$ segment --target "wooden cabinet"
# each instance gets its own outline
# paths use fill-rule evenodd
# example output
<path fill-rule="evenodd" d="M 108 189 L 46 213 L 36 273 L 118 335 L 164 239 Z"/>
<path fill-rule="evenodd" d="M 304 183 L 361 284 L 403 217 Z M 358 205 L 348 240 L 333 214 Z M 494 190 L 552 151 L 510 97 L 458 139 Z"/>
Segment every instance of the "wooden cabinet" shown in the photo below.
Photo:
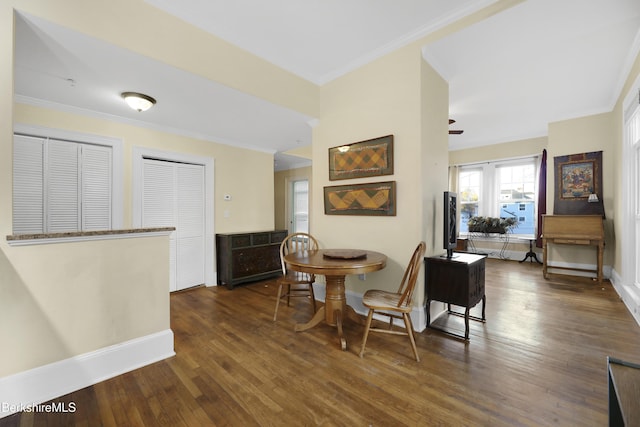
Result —
<path fill-rule="evenodd" d="M 543 243 L 543 278 L 548 279 L 548 268 L 594 272 L 599 283 L 602 283 L 603 275 L 603 256 L 605 243 L 604 234 L 603 218 L 599 215 L 543 215 L 542 235 Z M 548 265 L 548 244 L 556 244 L 592 246 L 597 248 L 597 258 L 596 269 L 586 269 L 553 265 Z"/>
<path fill-rule="evenodd" d="M 231 290 L 236 285 L 278 276 L 282 274 L 279 252 L 280 244 L 289 233 L 285 230 L 221 234 L 216 234 L 217 272 L 217 279 L 218 285 L 224 285 Z"/>
<path fill-rule="evenodd" d="M 426 313 L 427 319 L 427 327 L 430 327 L 430 301 L 440 301 L 448 304 L 448 314 L 458 314 L 450 309 L 450 304 L 465 307 L 465 339 L 469 339 L 469 318 L 485 321 L 485 255 L 456 253 L 452 259 L 440 256 L 425 258 Z M 482 318 L 477 318 L 469 315 L 469 310 L 482 300 Z"/>

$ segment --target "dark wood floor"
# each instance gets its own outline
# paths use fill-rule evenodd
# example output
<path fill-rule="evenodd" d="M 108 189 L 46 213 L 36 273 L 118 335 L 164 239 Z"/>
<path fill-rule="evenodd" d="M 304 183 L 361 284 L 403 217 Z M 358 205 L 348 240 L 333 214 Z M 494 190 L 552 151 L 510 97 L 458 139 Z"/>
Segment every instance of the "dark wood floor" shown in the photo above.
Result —
<path fill-rule="evenodd" d="M 272 321 L 276 290 L 273 281 L 228 290 L 222 287 L 196 289 L 171 295 L 171 326 L 175 334 L 176 356 L 63 397 L 56 402 L 76 402 L 77 412 L 64 414 L 22 413 L 0 420 L 0 425 L 49 426 L 212 426 L 435 426 L 439 425 L 498 426 L 607 426 L 607 355 L 640 363 L 640 329 L 608 282 L 600 285 L 588 279 L 557 276 L 544 281 L 539 264 L 488 260 L 486 273 L 487 323 L 471 322 L 471 340 L 467 343 L 430 329 L 416 335 L 421 361 L 415 363 L 406 337 L 375 334 L 370 337 L 364 359 L 357 357 L 363 326 L 347 323 L 345 331 L 349 344 L 347 352 L 340 351 L 334 328 L 324 325 L 299 334 L 293 331 L 294 323 L 310 318 L 310 305 L 302 299 L 290 307 L 281 306 L 278 322 Z M 446 326 L 462 331 L 463 319 L 449 315 Z"/>

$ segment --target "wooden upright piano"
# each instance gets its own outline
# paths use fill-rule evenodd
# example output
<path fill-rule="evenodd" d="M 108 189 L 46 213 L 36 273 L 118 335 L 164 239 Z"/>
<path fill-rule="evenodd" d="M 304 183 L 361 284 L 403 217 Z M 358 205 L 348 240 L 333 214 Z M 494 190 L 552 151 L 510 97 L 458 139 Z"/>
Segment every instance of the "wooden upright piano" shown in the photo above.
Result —
<path fill-rule="evenodd" d="M 548 277 L 548 244 L 588 245 L 597 247 L 597 270 L 553 266 L 550 268 L 595 272 L 597 276 L 598 283 L 602 283 L 603 273 L 604 231 L 603 219 L 601 215 L 543 215 L 542 235 L 543 243 L 543 275 L 546 280 Z"/>

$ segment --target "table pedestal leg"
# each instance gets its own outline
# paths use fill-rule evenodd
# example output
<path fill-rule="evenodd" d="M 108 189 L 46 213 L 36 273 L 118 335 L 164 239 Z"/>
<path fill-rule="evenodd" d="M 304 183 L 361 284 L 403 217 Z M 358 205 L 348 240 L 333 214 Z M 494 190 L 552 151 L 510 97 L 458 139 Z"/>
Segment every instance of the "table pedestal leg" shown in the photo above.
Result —
<path fill-rule="evenodd" d="M 326 276 L 326 290 L 325 305 L 318 310 L 310 321 L 304 324 L 296 324 L 295 331 L 305 331 L 317 325 L 323 320 L 330 326 L 336 326 L 337 328 L 342 350 L 346 350 L 347 344 L 343 332 L 343 323 L 345 316 L 359 324 L 363 324 L 362 318 L 356 313 L 354 309 L 346 304 L 345 287 L 345 275 L 340 276 Z"/>
<path fill-rule="evenodd" d="M 317 325 L 325 319 L 325 306 L 321 306 L 316 312 L 310 321 L 306 323 L 302 324 L 296 324 L 294 328 L 295 331 L 298 332 L 307 330 Z"/>
<path fill-rule="evenodd" d="M 346 307 L 345 284 L 345 276 L 326 276 L 326 286 L 325 307 L 326 323 L 332 326 L 337 326 L 336 316 L 336 312 L 344 312 Z"/>
<path fill-rule="evenodd" d="M 334 314 L 337 328 L 342 350 L 345 351 L 347 347 L 346 340 L 343 333 L 343 327 L 342 320 L 343 322 L 342 316 L 343 312 L 339 310 L 335 310 Z"/>

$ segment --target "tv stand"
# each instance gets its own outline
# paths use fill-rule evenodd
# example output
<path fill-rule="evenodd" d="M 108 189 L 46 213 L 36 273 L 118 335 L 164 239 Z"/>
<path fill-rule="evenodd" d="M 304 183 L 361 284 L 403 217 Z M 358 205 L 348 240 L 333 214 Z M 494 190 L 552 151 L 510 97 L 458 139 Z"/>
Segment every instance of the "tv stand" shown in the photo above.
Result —
<path fill-rule="evenodd" d="M 454 258 L 449 258 L 445 256 L 425 257 L 426 315 L 428 328 L 437 329 L 452 335 L 461 337 L 463 336 L 430 325 L 430 304 L 433 300 L 447 303 L 448 307 L 447 314 L 462 315 L 451 310 L 451 304 L 465 307 L 464 317 L 465 321 L 465 328 L 464 339 L 469 340 L 469 319 L 485 322 L 485 305 L 486 301 L 485 290 L 485 256 L 474 254 L 460 253 Z M 482 300 L 482 318 L 469 315 L 470 308 L 474 307 Z"/>

